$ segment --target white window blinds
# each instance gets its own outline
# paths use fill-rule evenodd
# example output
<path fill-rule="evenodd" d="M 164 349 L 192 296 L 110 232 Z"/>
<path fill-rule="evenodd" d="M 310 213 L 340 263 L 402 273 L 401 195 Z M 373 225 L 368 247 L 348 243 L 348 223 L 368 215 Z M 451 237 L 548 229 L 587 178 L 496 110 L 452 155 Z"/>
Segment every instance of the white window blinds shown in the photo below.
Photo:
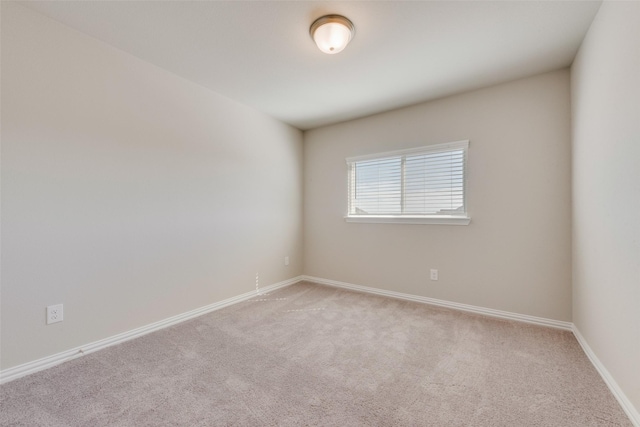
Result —
<path fill-rule="evenodd" d="M 466 165 L 468 140 L 452 143 L 435 145 L 415 149 L 384 153 L 347 159 L 349 171 L 349 186 L 348 217 L 467 217 L 465 199 Z"/>

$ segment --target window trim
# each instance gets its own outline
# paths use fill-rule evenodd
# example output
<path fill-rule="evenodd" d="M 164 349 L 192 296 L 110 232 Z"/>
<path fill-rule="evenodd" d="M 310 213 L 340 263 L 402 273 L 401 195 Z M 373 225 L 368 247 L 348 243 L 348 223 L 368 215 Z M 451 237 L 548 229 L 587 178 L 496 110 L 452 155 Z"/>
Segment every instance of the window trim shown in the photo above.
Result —
<path fill-rule="evenodd" d="M 375 216 L 371 215 L 365 216 L 359 216 L 353 215 L 351 216 L 344 216 L 345 222 L 362 223 L 385 223 L 408 224 L 430 224 L 453 225 L 469 225 L 471 218 L 468 216 Z"/>
<path fill-rule="evenodd" d="M 377 159 L 381 159 L 387 157 L 404 156 L 426 152 L 431 153 L 443 152 L 458 149 L 464 149 L 464 158 L 463 201 L 465 209 L 465 215 L 351 215 L 348 213 L 344 216 L 345 222 L 366 223 L 385 223 L 408 224 L 431 224 L 454 225 L 468 225 L 471 221 L 469 214 L 467 203 L 467 163 L 469 140 L 462 140 L 458 141 L 431 145 L 407 149 L 384 152 L 345 158 L 348 167 L 347 174 L 347 211 L 348 211 L 351 200 L 351 165 L 356 162 Z M 404 191 L 402 191 L 402 197 L 404 197 Z"/>

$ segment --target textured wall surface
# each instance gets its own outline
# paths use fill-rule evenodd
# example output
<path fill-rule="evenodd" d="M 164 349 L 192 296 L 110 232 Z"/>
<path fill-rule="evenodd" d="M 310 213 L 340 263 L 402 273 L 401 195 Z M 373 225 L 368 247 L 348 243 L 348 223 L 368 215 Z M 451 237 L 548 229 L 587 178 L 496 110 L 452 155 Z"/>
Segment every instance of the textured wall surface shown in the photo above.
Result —
<path fill-rule="evenodd" d="M 573 163 L 573 299 L 574 323 L 599 359 L 635 407 L 636 413 L 640 412 L 640 125 L 640 2 L 604 2 L 587 35 L 572 67 Z"/>
<path fill-rule="evenodd" d="M 362 119 L 305 132 L 305 274 L 312 276 L 564 321 L 571 321 L 570 152 L 570 92 L 569 71 L 565 69 Z M 470 139 L 468 159 L 468 210 L 472 219 L 469 226 L 346 223 L 343 217 L 347 210 L 347 157 L 454 141 Z M 439 281 L 429 281 L 430 268 L 439 269 Z"/>
<path fill-rule="evenodd" d="M 100 339 L 253 290 L 257 272 L 264 286 L 302 274 L 302 133 L 263 114 L 207 90 L 15 4 L 2 3 L 2 369 L 8 368 Z M 45 306 L 64 303 L 64 322 L 45 326 Z M 284 267 L 285 256 L 290 255 L 291 265 Z"/>

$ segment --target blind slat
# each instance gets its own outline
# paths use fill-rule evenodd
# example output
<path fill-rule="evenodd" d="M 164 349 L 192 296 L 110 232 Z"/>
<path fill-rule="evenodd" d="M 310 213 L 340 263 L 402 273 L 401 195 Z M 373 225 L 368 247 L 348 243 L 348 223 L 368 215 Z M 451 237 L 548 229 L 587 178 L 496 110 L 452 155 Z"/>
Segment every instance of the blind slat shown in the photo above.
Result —
<path fill-rule="evenodd" d="M 458 146 L 449 150 L 437 149 L 431 152 L 429 147 L 425 147 L 424 152 L 413 152 L 408 155 L 397 155 L 351 162 L 349 181 L 349 214 L 358 215 L 435 215 L 439 214 L 454 215 L 466 215 L 464 191 L 466 148 L 462 149 Z"/>

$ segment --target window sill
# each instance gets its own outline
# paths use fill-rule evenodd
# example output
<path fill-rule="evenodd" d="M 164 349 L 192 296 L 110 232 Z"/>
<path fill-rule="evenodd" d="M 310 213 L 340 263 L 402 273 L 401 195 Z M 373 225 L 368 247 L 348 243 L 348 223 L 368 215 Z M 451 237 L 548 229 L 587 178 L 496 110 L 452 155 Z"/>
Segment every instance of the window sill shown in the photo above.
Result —
<path fill-rule="evenodd" d="M 346 222 L 369 223 L 385 223 L 408 224 L 430 224 L 453 225 L 469 225 L 471 218 L 467 217 L 437 216 L 431 216 L 427 217 L 421 216 L 344 216 Z"/>

